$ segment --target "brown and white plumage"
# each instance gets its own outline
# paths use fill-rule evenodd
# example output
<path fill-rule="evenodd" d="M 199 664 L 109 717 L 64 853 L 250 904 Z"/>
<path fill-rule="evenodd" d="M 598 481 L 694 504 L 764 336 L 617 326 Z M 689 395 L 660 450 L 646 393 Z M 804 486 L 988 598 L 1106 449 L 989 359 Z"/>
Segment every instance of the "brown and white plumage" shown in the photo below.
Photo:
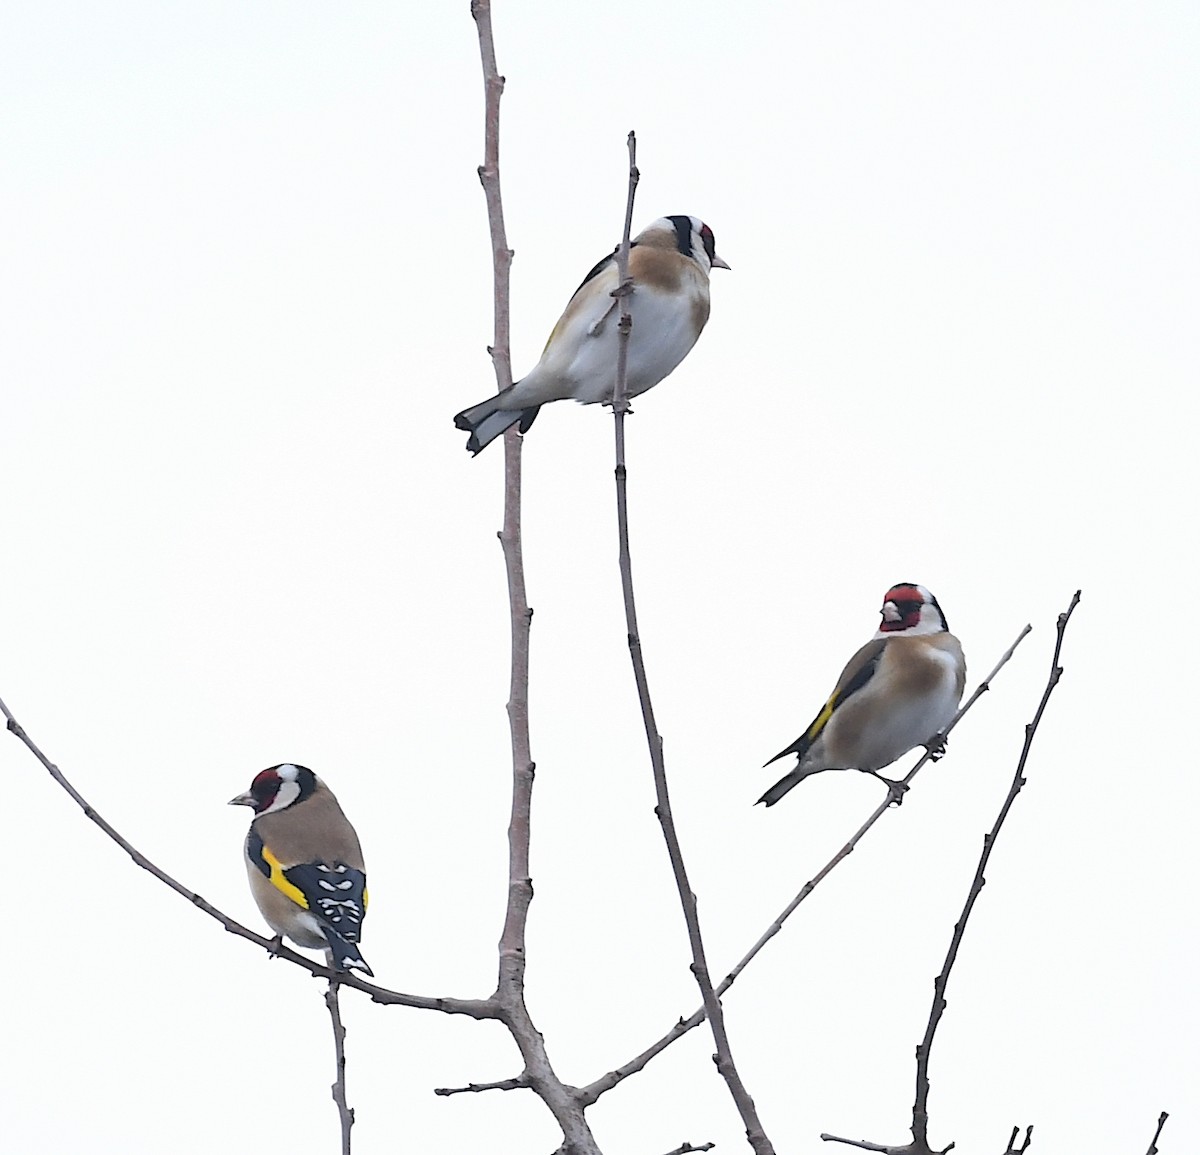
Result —
<path fill-rule="evenodd" d="M 280 938 L 285 935 L 301 947 L 329 951 L 336 969 L 360 969 L 369 975 L 373 974 L 357 948 L 367 904 L 365 867 L 358 837 L 329 788 L 312 770 L 287 762 L 258 773 L 248 791 L 230 800 L 230 805 L 247 805 L 256 811 L 243 848 L 251 891 L 263 917 Z"/>
<path fill-rule="evenodd" d="M 831 769 L 857 769 L 874 774 L 919 745 L 932 743 L 955 714 L 965 685 L 965 660 L 959 640 L 949 633 L 945 617 L 932 593 L 917 584 L 898 583 L 885 595 L 879 632 L 847 662 L 830 697 L 811 724 L 796 741 L 768 761 L 767 765 L 791 753 L 798 756 L 797 766 L 758 799 L 770 807 L 807 776 Z"/>
<path fill-rule="evenodd" d="M 657 219 L 631 242 L 629 270 L 634 289 L 628 300 L 632 319 L 627 360 L 627 395 L 632 397 L 647 391 L 672 372 L 692 348 L 709 318 L 709 275 L 712 268 L 730 268 L 716 253 L 713 231 L 696 217 L 678 215 Z M 616 250 L 589 271 L 552 331 L 537 366 L 510 388 L 455 415 L 455 427 L 471 432 L 466 448 L 475 454 L 515 423 L 526 433 L 543 403 L 571 398 L 587 405 L 611 400 L 616 383 L 619 307 L 612 293 L 618 286 Z"/>

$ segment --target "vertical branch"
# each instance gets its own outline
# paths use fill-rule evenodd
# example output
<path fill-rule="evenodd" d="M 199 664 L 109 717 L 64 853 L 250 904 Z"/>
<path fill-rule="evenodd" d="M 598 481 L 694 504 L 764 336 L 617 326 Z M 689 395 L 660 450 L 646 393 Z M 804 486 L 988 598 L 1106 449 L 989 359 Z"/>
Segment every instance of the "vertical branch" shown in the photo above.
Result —
<path fill-rule="evenodd" d="M 510 727 L 513 785 L 509 831 L 509 880 L 504 923 L 498 949 L 498 979 L 494 1000 L 522 1055 L 526 1069 L 514 1084 L 530 1086 L 546 1103 L 564 1132 L 563 1155 L 600 1155 L 584 1116 L 584 1106 L 575 1091 L 562 1083 L 549 1062 L 542 1037 L 531 1020 L 524 998 L 526 920 L 533 893 L 529 859 L 533 773 L 528 715 L 529 643 L 532 612 L 527 602 L 521 540 L 521 435 L 513 428 L 505 433 L 504 504 L 503 525 L 499 535 L 504 557 L 510 604 L 511 654 L 509 698 L 507 708 Z M 493 254 L 494 308 L 494 343 L 489 347 L 500 391 L 511 384 L 509 305 L 509 275 L 512 257 L 505 234 L 499 170 L 499 107 L 505 81 L 498 71 L 491 22 L 490 0 L 472 0 L 471 13 L 477 27 L 485 92 L 484 164 L 478 170 L 486 200 Z"/>
<path fill-rule="evenodd" d="M 488 350 L 493 362 L 499 392 L 512 385 L 510 346 L 509 280 L 513 252 L 508 248 L 501 197 L 499 170 L 499 126 L 500 102 L 506 79 L 498 73 L 491 23 L 490 0 L 471 0 L 471 14 L 477 25 L 485 87 L 485 123 L 484 162 L 477 171 L 484 190 L 493 252 L 494 340 Z"/>
<path fill-rule="evenodd" d="M 634 292 L 627 275 L 633 202 L 640 173 L 636 166 L 636 136 L 630 131 L 628 142 L 630 163 L 629 186 L 623 238 L 618 253 L 618 287 L 614 292 L 620 303 L 617 376 L 613 397 L 619 559 L 629 647 L 652 765 L 657 799 L 656 813 L 660 821 L 681 902 L 693 958 L 691 969 L 698 984 L 715 1044 L 717 1068 L 727 1084 L 745 1126 L 748 1141 L 757 1155 L 774 1155 L 774 1149 L 759 1120 L 754 1103 L 746 1089 L 734 1063 L 721 1008 L 710 977 L 698 918 L 697 903 L 689 882 L 670 807 L 661 736 L 656 725 L 638 630 L 629 543 L 624 425 L 628 404 L 626 394 L 627 353 L 632 321 L 627 298 Z"/>
<path fill-rule="evenodd" d="M 529 636 L 532 614 L 526 598 L 521 537 L 521 439 L 514 429 L 505 433 L 505 456 L 503 524 L 500 535 L 509 593 L 511 644 L 510 684 L 508 705 L 513 771 L 513 790 L 509 837 L 509 894 L 500 946 L 499 990 L 519 991 L 523 988 L 525 924 L 532 893 L 529 865 L 530 819 L 533 774 L 528 719 Z M 499 109 L 505 81 L 498 73 L 490 17 L 490 0 L 472 0 L 471 11 L 478 30 L 485 89 L 485 129 L 484 162 L 478 171 L 485 194 L 493 252 L 494 314 L 494 341 L 490 347 L 499 391 L 511 385 L 509 282 L 512 253 L 506 241 L 499 173 Z"/>
<path fill-rule="evenodd" d="M 1033 741 L 1050 698 L 1063 673 L 1059 662 L 1066 628 L 1073 612 L 1080 600 L 1081 594 L 1077 589 L 1066 611 L 1060 614 L 1057 621 L 1057 634 L 1049 678 L 1033 719 L 1025 728 L 1025 739 L 1010 788 L 991 831 L 985 835 L 983 848 L 963 910 L 955 926 L 942 970 L 934 981 L 934 997 L 925 1034 L 916 1051 L 916 1090 L 911 1127 L 914 1147 L 919 1151 L 929 1149 L 927 1140 L 929 1083 L 928 1070 L 933 1040 L 946 1006 L 945 991 L 971 913 L 985 883 L 984 874 L 998 835 L 1017 796 L 1025 783 L 1024 770 Z"/>
<path fill-rule="evenodd" d="M 1159 1149 L 1157 1145 L 1159 1139 L 1166 1122 L 1169 1117 L 1168 1113 L 1164 1111 L 1160 1113 L 1158 1120 L 1156 1129 L 1146 1155 L 1157 1155 Z"/>
<path fill-rule="evenodd" d="M 616 455 L 619 487 L 624 484 L 624 416 L 629 410 L 627 391 L 627 369 L 628 347 L 632 324 L 632 319 L 628 306 L 628 299 L 634 290 L 629 275 L 632 218 L 636 191 L 640 176 L 636 163 L 636 133 L 631 130 L 628 135 L 629 171 L 627 199 L 622 238 L 617 254 L 618 287 L 612 294 L 621 307 L 618 329 L 618 346 L 616 378 L 612 403 L 615 421 Z M 622 542 L 627 535 L 621 534 Z"/>
<path fill-rule="evenodd" d="M 355 1121 L 355 1112 L 347 1105 L 345 1075 L 346 1060 L 345 1051 L 345 1030 L 341 1020 L 338 996 L 339 980 L 334 973 L 330 978 L 325 1000 L 331 1018 L 335 1048 L 335 1061 L 336 1077 L 331 1089 L 332 1097 L 338 1109 L 341 1129 L 341 1155 L 351 1155 L 351 1129 Z M 327 964 L 332 971 L 334 967 L 332 955 L 327 952 Z"/>

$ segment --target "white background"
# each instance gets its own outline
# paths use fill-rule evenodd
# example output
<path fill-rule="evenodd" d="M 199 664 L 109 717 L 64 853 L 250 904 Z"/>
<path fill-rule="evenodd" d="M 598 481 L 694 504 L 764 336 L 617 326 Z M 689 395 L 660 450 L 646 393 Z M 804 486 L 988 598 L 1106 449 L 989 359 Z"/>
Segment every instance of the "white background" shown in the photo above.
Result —
<path fill-rule="evenodd" d="M 663 213 L 700 214 L 733 271 L 714 273 L 712 321 L 686 364 L 637 406 L 628 428 L 632 521 L 642 626 L 679 824 L 716 973 L 722 975 L 879 801 L 879 784 L 852 772 L 813 779 L 769 812 L 751 804 L 785 767 L 759 768 L 807 724 L 896 580 L 929 585 L 966 648 L 972 687 L 1029 620 L 1036 631 L 913 790 L 803 907 L 725 998 L 734 1053 L 779 1152 L 824 1152 L 820 1131 L 902 1143 L 932 982 L 1048 671 L 1055 615 L 1083 588 L 1054 698 L 961 953 L 932 1062 L 931 1140 L 967 1153 L 999 1153 L 1013 1124 L 1036 1124 L 1033 1151 L 1137 1155 L 1167 1108 L 1162 1152 L 1200 1150 L 1194 623 L 1199 164 L 1196 8 L 1187 3 L 929 4 L 499 3 L 494 14 L 504 96 L 502 168 L 513 269 L 514 369 L 527 370 L 577 280 L 620 237 L 627 129 L 638 130 L 642 173 L 634 230 Z M 0 696 L 96 807 L 159 864 L 234 916 L 260 927 L 239 857 L 248 812 L 224 807 L 261 767 L 297 759 L 326 776 L 362 835 L 374 898 L 363 949 L 383 984 L 417 994 L 487 995 L 504 901 L 508 794 L 506 598 L 499 547 L 502 450 L 469 460 L 450 415 L 491 393 L 491 266 L 482 191 L 482 91 L 474 26 L 464 3 L 66 4 L 9 5 L 1 38 Z M 138 869 L 93 827 L 16 741 L 0 745 L 6 801 L 0 1148 L 21 1153 L 335 1152 L 331 1042 L 318 982 L 229 935 Z M 534 847 L 527 1000 L 563 1079 L 583 1084 L 630 1058 L 698 1004 L 652 791 L 619 608 L 608 413 L 564 403 L 546 408 L 526 442 L 526 555 L 533 622 Z M 434 1098 L 431 1088 L 517 1075 L 517 1052 L 500 1026 L 371 1004 L 345 995 L 356 1153 L 550 1154 L 561 1137 L 530 1093 Z M 610 1155 L 658 1155 L 686 1139 L 747 1151 L 703 1027 L 588 1114 Z"/>

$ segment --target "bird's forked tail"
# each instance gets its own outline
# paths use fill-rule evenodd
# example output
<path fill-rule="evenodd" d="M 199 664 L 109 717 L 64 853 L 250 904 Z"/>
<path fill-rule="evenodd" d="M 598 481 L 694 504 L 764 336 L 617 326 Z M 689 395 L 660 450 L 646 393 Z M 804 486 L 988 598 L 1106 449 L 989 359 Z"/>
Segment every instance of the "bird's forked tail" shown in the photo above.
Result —
<path fill-rule="evenodd" d="M 520 433 L 526 433 L 532 425 L 539 411 L 540 406 L 533 406 L 521 409 L 508 409 L 502 407 L 503 392 L 458 413 L 454 419 L 455 427 L 470 433 L 466 448 L 475 456 L 493 440 L 515 424 L 519 423 Z"/>

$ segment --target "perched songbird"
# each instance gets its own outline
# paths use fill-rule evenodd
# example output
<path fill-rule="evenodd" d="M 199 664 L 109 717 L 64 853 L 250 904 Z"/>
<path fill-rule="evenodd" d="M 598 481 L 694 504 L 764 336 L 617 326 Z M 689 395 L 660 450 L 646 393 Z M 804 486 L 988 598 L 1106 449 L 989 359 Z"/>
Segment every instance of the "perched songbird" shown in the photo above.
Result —
<path fill-rule="evenodd" d="M 358 837 L 329 788 L 311 769 L 286 762 L 256 774 L 248 791 L 231 799 L 229 805 L 249 805 L 255 812 L 245 843 L 245 856 L 252 894 L 263 917 L 281 939 L 285 934 L 301 947 L 331 951 L 335 970 L 356 968 L 373 975 L 357 948 L 367 907 L 366 875 Z"/>
<path fill-rule="evenodd" d="M 716 253 L 713 231 L 695 216 L 676 215 L 657 219 L 631 242 L 628 268 L 634 291 L 627 299 L 632 320 L 627 357 L 627 396 L 644 393 L 670 374 L 693 347 L 708 319 L 710 308 L 709 277 L 711 268 L 730 268 Z M 618 286 L 617 249 L 589 271 L 552 331 L 539 362 L 529 374 L 504 391 L 455 415 L 455 427 L 471 432 L 466 446 L 474 455 L 518 421 L 521 433 L 527 432 L 543 403 L 571 398 L 587 405 L 611 400 L 615 389 L 620 308 L 613 292 Z"/>
<path fill-rule="evenodd" d="M 875 775 L 897 792 L 899 786 L 876 773 L 922 743 L 939 750 L 938 735 L 955 715 L 965 684 L 965 660 L 959 640 L 948 632 L 947 622 L 935 597 L 922 586 L 901 582 L 887 591 L 881 611 L 882 622 L 876 635 L 850 659 L 825 705 L 807 729 L 795 742 L 772 758 L 767 765 L 789 754 L 798 754 L 798 765 L 758 799 L 770 807 L 807 776 L 831 769 L 858 769 Z"/>

